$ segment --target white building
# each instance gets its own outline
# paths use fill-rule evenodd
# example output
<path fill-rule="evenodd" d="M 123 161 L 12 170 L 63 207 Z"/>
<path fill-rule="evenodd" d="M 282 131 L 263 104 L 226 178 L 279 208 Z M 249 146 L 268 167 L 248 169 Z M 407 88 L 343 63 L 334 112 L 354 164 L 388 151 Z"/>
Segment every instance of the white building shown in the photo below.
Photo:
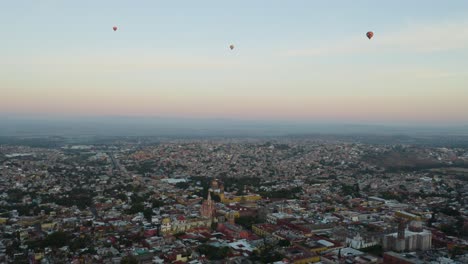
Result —
<path fill-rule="evenodd" d="M 405 229 L 404 233 L 404 237 L 398 235 L 398 233 L 393 233 L 385 236 L 383 240 L 383 246 L 384 250 L 391 250 L 399 252 L 404 251 L 425 250 L 429 250 L 432 245 L 432 233 L 428 230 L 423 230 L 420 232 L 415 232 Z"/>
<path fill-rule="evenodd" d="M 349 247 L 356 249 L 358 249 L 370 247 L 378 244 L 378 241 L 376 240 L 367 240 L 360 236 L 360 234 L 357 234 L 355 237 L 351 238 L 346 238 L 346 245 Z"/>

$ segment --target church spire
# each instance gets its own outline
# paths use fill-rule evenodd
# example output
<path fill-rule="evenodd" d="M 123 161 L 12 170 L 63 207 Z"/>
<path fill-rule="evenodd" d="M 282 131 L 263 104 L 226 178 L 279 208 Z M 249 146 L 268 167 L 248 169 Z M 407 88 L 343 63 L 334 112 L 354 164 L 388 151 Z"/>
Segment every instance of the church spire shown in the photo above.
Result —
<path fill-rule="evenodd" d="M 212 218 L 213 215 L 215 210 L 215 206 L 214 202 L 211 198 L 211 193 L 209 190 L 207 199 L 204 201 L 203 201 L 201 209 L 201 214 L 203 217 Z"/>

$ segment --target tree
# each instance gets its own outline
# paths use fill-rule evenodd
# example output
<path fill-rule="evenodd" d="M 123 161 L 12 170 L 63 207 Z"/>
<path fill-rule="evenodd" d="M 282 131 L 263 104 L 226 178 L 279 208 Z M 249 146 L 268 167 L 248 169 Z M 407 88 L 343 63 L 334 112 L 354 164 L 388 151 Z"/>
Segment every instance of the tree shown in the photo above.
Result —
<path fill-rule="evenodd" d="M 125 212 L 128 214 L 135 214 L 141 212 L 143 212 L 145 208 L 144 209 L 144 204 L 142 203 L 137 203 L 130 206 L 132 207 Z"/>
<path fill-rule="evenodd" d="M 126 202 L 128 199 L 127 195 L 123 193 L 119 193 L 116 197 L 116 198 L 122 200 L 120 201 Z"/>
<path fill-rule="evenodd" d="M 259 221 L 256 217 L 252 216 L 240 216 L 240 217 L 236 219 L 236 223 L 244 227 L 245 228 L 250 230 L 253 224 L 259 223 Z"/>
<path fill-rule="evenodd" d="M 220 260 L 225 259 L 228 255 L 230 251 L 229 247 L 220 247 L 220 248 L 205 244 L 198 247 L 199 252 L 204 255 L 208 257 L 208 259 L 213 260 Z"/>
<path fill-rule="evenodd" d="M 284 255 L 283 255 L 278 252 L 274 250 L 272 246 L 267 246 L 267 247 L 260 251 L 257 250 L 253 252 L 252 257 L 251 255 L 251 260 L 255 261 L 259 261 L 262 263 L 272 263 L 277 261 L 281 261 L 284 257 Z"/>
<path fill-rule="evenodd" d="M 459 255 L 463 255 L 464 253 L 464 252 L 463 248 L 459 247 L 460 246 L 456 246 L 454 247 L 450 250 L 449 251 L 449 252 L 451 256 L 451 258 L 454 258 Z"/>
<path fill-rule="evenodd" d="M 360 249 L 361 251 L 372 254 L 378 256 L 382 256 L 383 252 L 383 247 L 380 245 L 374 245 L 369 247 Z"/>
<path fill-rule="evenodd" d="M 78 237 L 71 241 L 70 245 L 70 249 L 73 251 L 78 251 L 76 250 L 82 249 L 88 247 L 92 244 L 92 240 L 89 236 L 85 236 L 83 237 Z"/>
<path fill-rule="evenodd" d="M 49 235 L 45 238 L 43 243 L 44 247 L 54 247 L 59 248 L 67 245 L 70 241 L 70 239 L 66 232 L 58 231 Z"/>
<path fill-rule="evenodd" d="M 136 204 L 137 203 L 143 203 L 145 200 L 146 199 L 136 194 L 133 194 L 131 197 L 131 199 L 132 203 Z"/>
<path fill-rule="evenodd" d="M 149 222 L 151 222 L 152 218 L 152 209 L 148 208 L 147 208 L 146 209 L 145 208 L 143 212 L 145 219 Z"/>
<path fill-rule="evenodd" d="M 212 200 L 215 202 L 221 202 L 221 199 L 219 195 L 215 194 L 212 195 Z"/>
<path fill-rule="evenodd" d="M 244 188 L 244 186 L 240 186 L 240 187 L 237 192 L 236 195 L 240 196 L 245 195 Z"/>
<path fill-rule="evenodd" d="M 345 195 L 349 195 L 355 197 L 360 197 L 359 191 L 359 187 L 356 183 L 356 185 L 348 185 L 342 184 L 341 189 L 342 193 Z"/>
<path fill-rule="evenodd" d="M 187 182 L 179 182 L 175 184 L 176 187 L 180 189 L 184 189 L 184 190 L 190 187 L 190 184 Z"/>
<path fill-rule="evenodd" d="M 291 245 L 290 241 L 283 239 L 282 239 L 278 242 L 278 246 L 283 247 L 289 247 Z"/>
<path fill-rule="evenodd" d="M 137 264 L 139 263 L 137 259 L 133 256 L 130 255 L 123 257 L 121 261 L 121 264 Z"/>
<path fill-rule="evenodd" d="M 152 202 L 152 208 L 158 208 L 164 206 L 164 202 L 161 200 L 153 199 Z"/>

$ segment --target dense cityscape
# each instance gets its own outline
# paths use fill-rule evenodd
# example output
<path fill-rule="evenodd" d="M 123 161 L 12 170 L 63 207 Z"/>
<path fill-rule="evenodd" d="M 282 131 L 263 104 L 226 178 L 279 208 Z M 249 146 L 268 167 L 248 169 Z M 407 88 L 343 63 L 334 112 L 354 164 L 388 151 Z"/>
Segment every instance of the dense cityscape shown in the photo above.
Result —
<path fill-rule="evenodd" d="M 318 1 L 307 0 L 169 1 L 78 0 L 72 1 L 0 0 L 0 264 L 370 264 L 468 264 L 468 0 Z"/>
<path fill-rule="evenodd" d="M 91 144 L 23 144 L 3 142 L 0 148 L 0 263 L 348 263 L 468 263 L 468 147 L 447 147 L 410 144 L 363 143 L 353 140 L 304 138 L 250 139 L 176 139 L 156 140 L 119 138 Z"/>

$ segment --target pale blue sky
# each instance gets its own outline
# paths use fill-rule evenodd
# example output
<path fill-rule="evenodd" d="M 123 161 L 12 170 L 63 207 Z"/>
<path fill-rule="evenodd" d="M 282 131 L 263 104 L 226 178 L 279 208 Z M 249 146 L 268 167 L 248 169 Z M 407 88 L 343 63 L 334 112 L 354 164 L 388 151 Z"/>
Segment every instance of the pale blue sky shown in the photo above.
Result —
<path fill-rule="evenodd" d="M 430 122 L 450 121 L 468 123 L 468 104 L 462 104 L 468 97 L 468 0 L 435 1 L 425 0 L 360 1 L 314 0 L 177 1 L 130 1 L 2 0 L 0 7 L 0 89 L 6 92 L 0 102 L 0 112 L 48 113 L 182 116 L 288 119 L 332 119 L 350 121 L 400 120 Z M 376 32 L 371 42 L 364 37 L 367 30 Z M 233 53 L 227 49 L 230 43 L 237 45 Z M 119 27 L 118 33 L 111 30 L 114 25 Z"/>
<path fill-rule="evenodd" d="M 1 1 L 0 27 L 2 34 L 1 48 L 3 52 L 39 53 L 76 50 L 80 51 L 112 49 L 109 45 L 109 36 L 119 39 L 121 47 L 172 50 L 183 53 L 206 52 L 223 47 L 229 42 L 234 42 L 244 49 L 254 52 L 262 52 L 304 47 L 317 41 L 322 43 L 364 33 L 368 30 L 376 30 L 376 37 L 414 23 L 418 24 L 457 21 L 466 19 L 468 12 L 468 2 L 463 0 L 436 1 L 432 0 L 390 1 L 361 0 L 349 1 L 279 0 L 197 1 L 183 0 L 159 1 L 83 0 L 79 1 L 55 0 L 16 0 L 14 1 Z M 114 24 L 120 27 L 120 35 L 110 35 L 110 29 Z"/>

